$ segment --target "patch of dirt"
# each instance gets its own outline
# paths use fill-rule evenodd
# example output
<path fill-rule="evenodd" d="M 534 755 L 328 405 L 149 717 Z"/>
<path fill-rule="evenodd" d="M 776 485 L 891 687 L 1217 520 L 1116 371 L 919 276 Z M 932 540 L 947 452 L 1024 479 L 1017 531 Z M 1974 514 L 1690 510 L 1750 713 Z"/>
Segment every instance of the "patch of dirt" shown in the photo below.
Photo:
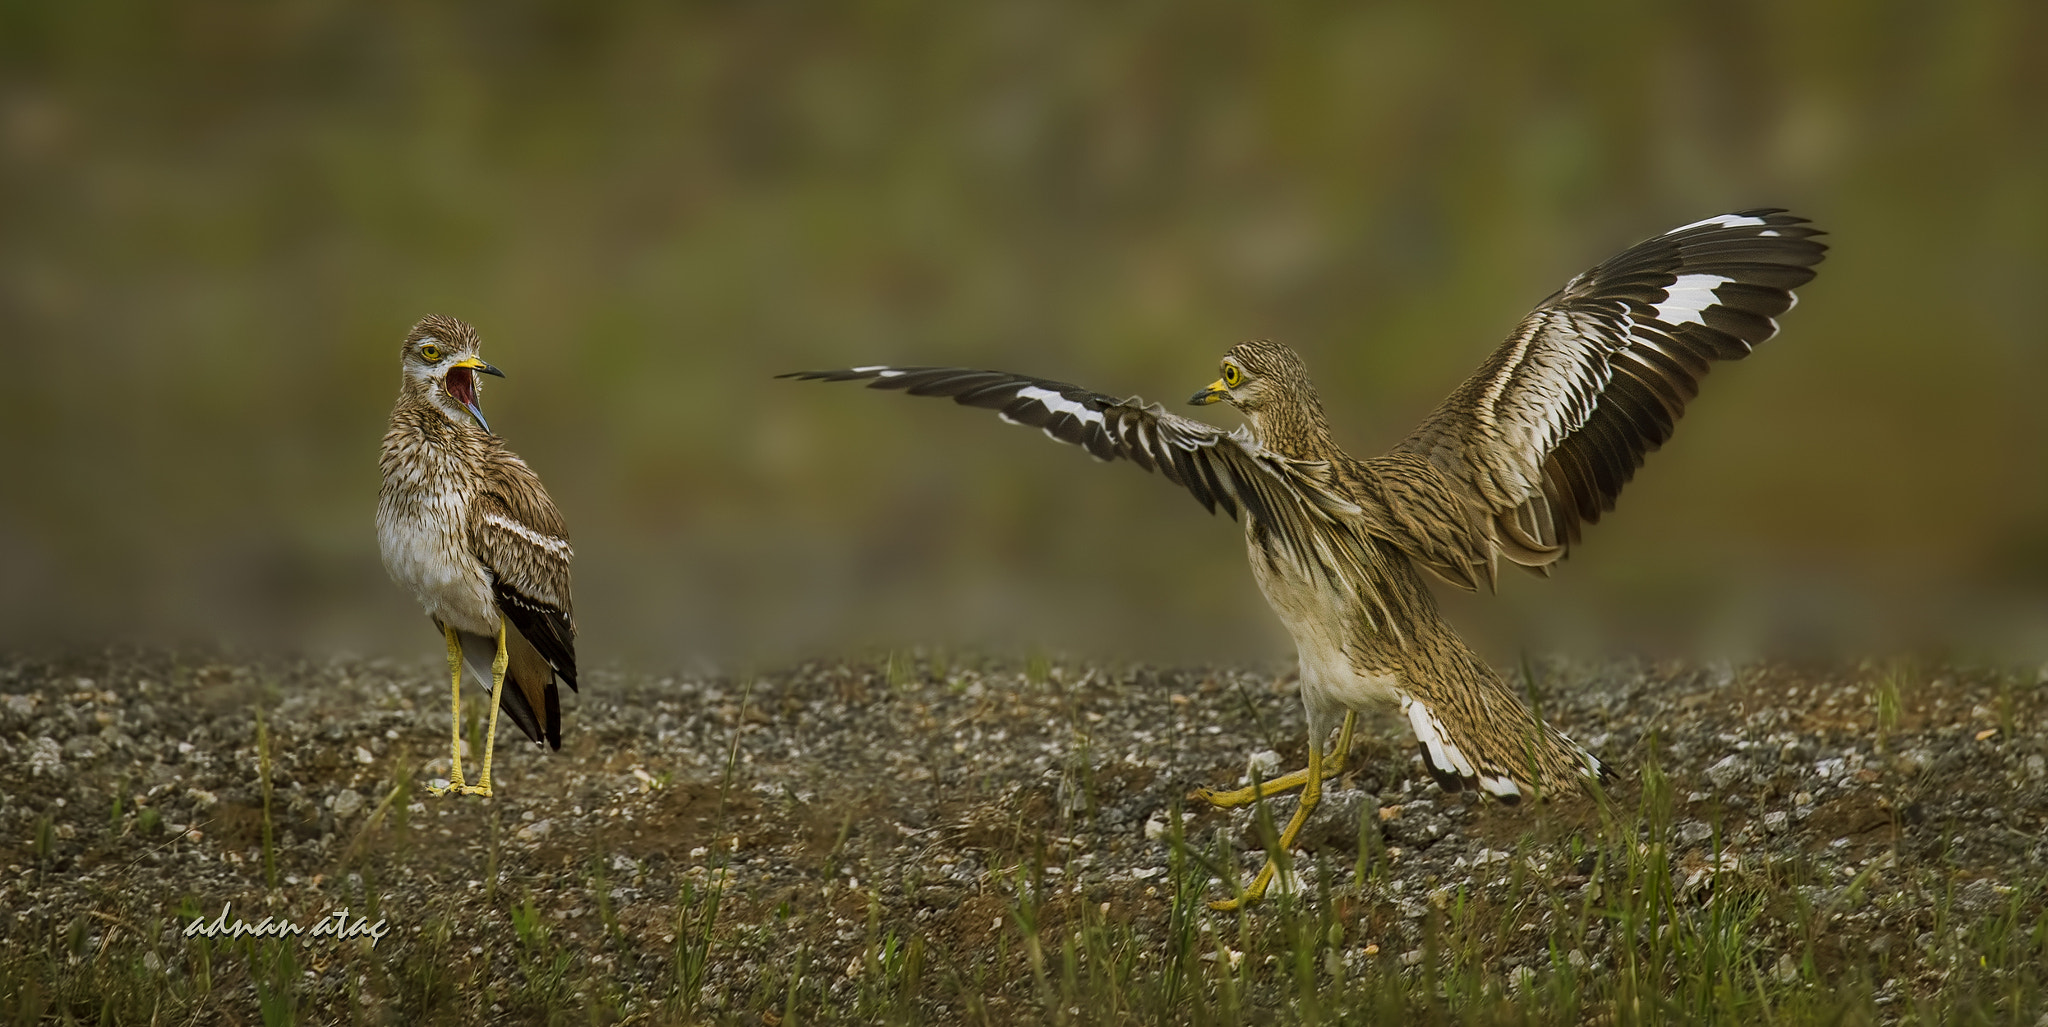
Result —
<path fill-rule="evenodd" d="M 1244 879 L 1261 864 L 1256 815 L 1186 807 L 1196 786 L 1235 787 L 1265 749 L 1292 770 L 1306 753 L 1291 674 L 1245 670 L 1055 665 L 1038 675 L 1004 663 L 806 664 L 751 681 L 591 673 L 565 706 L 565 749 L 549 754 L 504 727 L 493 799 L 428 797 L 422 785 L 447 771 L 446 685 L 432 662 L 235 663 L 166 652 L 115 651 L 68 660 L 0 659 L 0 942 L 12 947 L 139 945 L 173 973 L 189 972 L 183 926 L 196 909 L 313 920 L 330 909 L 377 910 L 399 934 L 379 948 L 318 954 L 319 966 L 397 966 L 428 951 L 463 988 L 533 975 L 531 917 L 628 1000 L 659 1005 L 711 886 L 723 883 L 707 975 L 725 995 L 777 987 L 800 959 L 832 989 L 849 987 L 878 934 L 921 937 L 933 970 L 984 982 L 991 1016 L 1032 1009 L 1028 982 L 1014 974 L 1018 884 L 1048 897 L 1032 914 L 1051 924 L 1086 914 L 1157 936 L 1169 915 L 1167 822 L 1180 810 L 1191 843 L 1231 840 Z M 1669 789 L 1669 823 L 1659 828 L 1679 892 L 1715 887 L 1715 866 L 1781 883 L 1838 917 L 1830 945 L 1913 947 L 1936 922 L 1993 915 L 2012 883 L 2048 864 L 2048 674 L 1894 664 L 1830 667 L 1551 663 L 1537 666 L 1547 716 L 1623 771 L 1609 799 L 1632 810 L 1648 788 Z M 1469 887 L 1473 903 L 1513 906 L 1512 873 L 1575 890 L 1589 879 L 1565 840 L 1601 826 L 1603 810 L 1584 796 L 1505 807 L 1431 784 L 1398 717 L 1365 716 L 1349 761 L 1302 840 L 1305 891 L 1321 866 L 1347 875 L 1329 894 L 1353 929 L 1347 945 L 1419 947 L 1428 908 L 1450 888 Z M 376 1001 L 369 974 L 319 973 L 308 979 L 315 1010 Z M 1885 887 L 1911 872 L 1936 871 L 1953 884 L 1951 902 Z M 247 1018 L 257 996 L 247 981 L 217 996 L 230 1018 Z M 1510 964 L 1530 958 L 1520 937 L 1487 941 Z M 1364 885 L 1347 876 L 1362 852 L 1378 869 Z M 1790 900 L 1772 901 L 1769 916 L 1793 917 Z"/>

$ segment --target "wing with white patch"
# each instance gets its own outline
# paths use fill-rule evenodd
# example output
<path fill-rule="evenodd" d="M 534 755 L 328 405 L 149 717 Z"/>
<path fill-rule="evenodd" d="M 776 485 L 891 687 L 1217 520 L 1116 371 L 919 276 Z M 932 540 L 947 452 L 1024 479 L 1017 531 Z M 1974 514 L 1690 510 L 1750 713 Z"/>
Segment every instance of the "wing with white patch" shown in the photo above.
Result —
<path fill-rule="evenodd" d="M 1740 359 L 1778 330 L 1774 319 L 1795 305 L 1793 290 L 1812 279 L 1826 249 L 1803 219 L 1775 209 L 1757 209 L 1705 219 L 1645 241 L 1577 277 L 1537 307 L 1485 364 L 1395 450 L 1424 456 L 1494 517 L 1493 545 L 1500 554 L 1525 567 L 1545 568 L 1579 540 L 1582 523 L 1598 522 L 1649 452 L 1665 442 L 1714 361 Z"/>
<path fill-rule="evenodd" d="M 471 505 L 469 531 L 472 550 L 491 572 L 496 605 L 555 672 L 574 689 L 577 685 L 575 637 L 570 589 L 570 563 L 573 553 L 563 520 L 531 470 L 517 457 L 499 450 L 485 464 L 486 487 Z"/>
<path fill-rule="evenodd" d="M 1520 802 L 1521 790 L 1512 775 L 1476 764 L 1454 741 L 1449 730 L 1426 704 L 1404 694 L 1400 701 L 1402 713 L 1408 718 L 1426 767 L 1446 793 L 1473 787 L 1510 805 Z"/>
<path fill-rule="evenodd" d="M 1527 759 L 1517 763 L 1513 758 L 1513 746 L 1500 750 L 1498 737 L 1493 752 L 1480 745 L 1461 745 L 1450 726 L 1425 700 L 1404 693 L 1400 697 L 1400 708 L 1414 732 L 1425 767 L 1445 792 L 1475 789 L 1508 805 L 1518 804 L 1526 788 L 1541 790 L 1541 786 L 1522 782 L 1543 776 L 1537 766 Z M 1555 730 L 1525 714 L 1515 719 L 1528 721 L 1527 727 L 1543 732 L 1564 757 L 1566 777 L 1574 775 L 1599 782 L 1612 779 L 1612 772 L 1600 759 Z M 1554 779 L 1552 786 L 1562 786 L 1563 779 Z M 1480 742 L 1476 735 L 1466 741 Z"/>
<path fill-rule="evenodd" d="M 1355 593 L 1376 624 L 1385 624 L 1385 605 L 1371 581 L 1360 508 L 1342 494 L 1328 462 L 1293 460 L 1260 447 L 1246 431 L 1231 432 L 1172 413 L 1134 397 L 1123 401 L 1062 382 L 997 371 L 958 368 L 869 366 L 842 370 L 792 373 L 782 378 L 827 381 L 868 381 L 871 388 L 902 390 L 912 395 L 950 397 L 960 404 L 995 410 L 1004 422 L 1042 429 L 1049 438 L 1082 447 L 1099 460 L 1127 459 L 1184 487 L 1211 512 L 1220 509 L 1266 530 L 1255 534 L 1309 570 Z"/>

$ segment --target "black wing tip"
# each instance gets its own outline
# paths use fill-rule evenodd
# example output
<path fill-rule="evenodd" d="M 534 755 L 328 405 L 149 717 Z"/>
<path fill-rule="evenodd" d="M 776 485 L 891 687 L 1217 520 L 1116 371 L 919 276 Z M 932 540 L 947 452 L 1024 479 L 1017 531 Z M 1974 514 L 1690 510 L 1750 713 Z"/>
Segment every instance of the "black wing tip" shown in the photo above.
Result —
<path fill-rule="evenodd" d="M 545 735 L 543 725 L 536 716 L 522 689 L 508 675 L 496 697 L 500 708 L 527 737 L 537 744 L 543 743 Z"/>
<path fill-rule="evenodd" d="M 1418 741 L 1417 748 L 1427 771 L 1445 793 L 1456 793 L 1477 785 L 1476 777 L 1468 780 L 1453 770 L 1439 767 L 1432 759 L 1426 745 Z"/>
<path fill-rule="evenodd" d="M 1667 230 L 1659 238 L 1697 233 L 1701 234 L 1750 231 L 1744 234 L 1763 235 L 1801 242 L 1824 251 L 1827 245 L 1812 239 L 1828 234 L 1824 229 L 1812 227 L 1812 220 L 1781 207 L 1753 207 L 1714 215 Z M 1731 219 L 1761 223 L 1743 224 L 1730 224 Z"/>
<path fill-rule="evenodd" d="M 901 369 L 877 366 L 878 367 L 819 370 L 806 370 L 784 373 L 773 376 L 773 380 L 825 381 L 857 381 L 879 377 L 881 372 Z"/>
<path fill-rule="evenodd" d="M 561 709 L 558 690 L 551 680 L 545 689 L 545 711 L 546 741 L 551 751 L 559 751 L 561 747 Z M 574 686 L 572 679 L 571 684 L 572 690 Z M 558 673 L 557 677 L 563 676 Z"/>

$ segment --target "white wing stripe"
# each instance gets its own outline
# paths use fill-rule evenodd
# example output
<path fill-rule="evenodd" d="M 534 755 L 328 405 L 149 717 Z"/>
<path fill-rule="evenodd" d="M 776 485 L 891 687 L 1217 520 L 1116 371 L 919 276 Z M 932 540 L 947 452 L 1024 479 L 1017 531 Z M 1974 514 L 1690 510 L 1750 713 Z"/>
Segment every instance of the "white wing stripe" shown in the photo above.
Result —
<path fill-rule="evenodd" d="M 483 517 L 485 523 L 507 530 L 527 542 L 548 552 L 565 558 L 574 555 L 568 540 L 546 535 L 497 513 L 486 513 Z"/>
<path fill-rule="evenodd" d="M 1441 770 L 1452 772 L 1467 780 L 1477 776 L 1474 767 L 1460 750 L 1444 734 L 1426 706 L 1410 697 L 1402 696 L 1402 707 L 1417 737 L 1429 751 L 1433 763 Z"/>
<path fill-rule="evenodd" d="M 1767 224 L 1762 218 L 1735 214 L 1726 214 L 1698 221 L 1673 229 L 1663 234 L 1668 235 L 1710 225 L 1726 228 L 1760 226 Z M 1764 234 L 1776 234 L 1768 232 Z"/>
<path fill-rule="evenodd" d="M 1028 386 L 1016 392 L 1017 398 L 1032 399 L 1052 412 L 1069 414 L 1087 423 L 1104 426 L 1104 419 L 1102 414 L 1066 397 L 1055 391 L 1035 386 Z"/>
<path fill-rule="evenodd" d="M 1482 790 L 1497 797 L 1517 796 L 1521 794 L 1519 788 L 1511 778 L 1480 774 L 1479 783 Z"/>
<path fill-rule="evenodd" d="M 1720 302 L 1713 290 L 1734 280 L 1713 274 L 1689 274 L 1680 276 L 1667 290 L 1666 301 L 1655 306 L 1657 319 L 1673 327 L 1685 323 L 1706 324 L 1700 314 L 1707 308 Z"/>

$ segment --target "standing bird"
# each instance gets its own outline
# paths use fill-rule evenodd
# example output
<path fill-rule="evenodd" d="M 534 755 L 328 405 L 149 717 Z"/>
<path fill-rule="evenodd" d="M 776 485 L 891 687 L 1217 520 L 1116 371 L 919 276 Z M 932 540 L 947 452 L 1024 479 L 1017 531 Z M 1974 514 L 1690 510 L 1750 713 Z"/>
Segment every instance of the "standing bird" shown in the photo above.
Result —
<path fill-rule="evenodd" d="M 1249 424 L 1230 433 L 1133 398 L 1122 401 L 1065 383 L 997 371 L 874 366 L 784 376 L 811 380 L 854 381 L 996 410 L 1004 421 L 1038 428 L 1105 461 L 1124 457 L 1188 489 L 1207 507 L 1243 517 L 1253 577 L 1297 644 L 1310 746 L 1306 769 L 1234 791 L 1195 793 L 1216 806 L 1240 806 L 1298 787 L 1302 798 L 1278 842 L 1289 850 L 1320 797 L 1322 779 L 1341 770 L 1359 708 L 1397 705 L 1413 728 L 1424 763 L 1446 792 L 1471 787 L 1507 803 L 1608 776 L 1600 759 L 1532 715 L 1512 688 L 1463 642 L 1440 613 L 1420 570 L 1467 590 L 1495 587 L 1501 558 L 1544 575 L 1607 510 L 1648 453 L 1663 444 L 1713 361 L 1740 359 L 1771 335 L 1826 251 L 1804 219 L 1771 208 L 1710 217 L 1644 241 L 1587 272 L 1538 305 L 1480 369 L 1389 454 L 1357 460 L 1337 446 L 1300 356 L 1285 346 L 1262 340 L 1238 344 L 1221 361 L 1221 377 L 1191 398 L 1197 406 L 1227 401 Z M 1211 905 L 1230 910 L 1264 895 L 1277 866 L 1272 858 L 1239 897 Z M 1326 764 L 1324 747 L 1343 713 L 1334 757 Z"/>
<path fill-rule="evenodd" d="M 429 790 L 489 796 L 498 711 L 503 708 L 529 737 L 559 750 L 561 733 L 557 677 L 577 688 L 569 568 L 572 552 L 564 522 L 535 474 L 492 433 L 480 408 L 479 374 L 504 375 L 477 356 L 480 340 L 472 326 L 453 318 L 430 316 L 411 327 L 401 350 L 401 388 L 379 456 L 382 476 L 377 518 L 383 561 L 392 578 L 414 594 L 446 641 L 453 720 L 450 783 Z M 460 684 L 464 662 L 494 697 L 479 784 L 466 786 L 462 768 Z"/>

